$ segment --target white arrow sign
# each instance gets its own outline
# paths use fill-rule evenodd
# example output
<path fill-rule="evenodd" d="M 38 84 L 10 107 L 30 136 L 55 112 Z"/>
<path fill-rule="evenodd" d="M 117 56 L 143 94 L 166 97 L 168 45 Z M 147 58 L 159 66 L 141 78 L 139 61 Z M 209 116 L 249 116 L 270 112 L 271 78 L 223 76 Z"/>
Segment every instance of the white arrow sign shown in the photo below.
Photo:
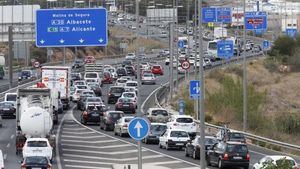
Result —
<path fill-rule="evenodd" d="M 141 135 L 140 131 L 143 127 L 140 123 L 138 120 L 134 128 L 137 129 L 137 137 L 141 137 Z"/>
<path fill-rule="evenodd" d="M 46 43 L 45 42 L 43 39 L 39 42 L 42 44 Z"/>
<path fill-rule="evenodd" d="M 84 41 L 82 38 L 78 41 L 81 43 L 85 42 Z"/>
<path fill-rule="evenodd" d="M 200 93 L 200 90 L 199 83 L 196 83 L 196 86 L 192 89 L 197 92 L 195 93 L 198 94 Z"/>
<path fill-rule="evenodd" d="M 62 43 L 66 42 L 62 39 L 58 42 Z"/>
<path fill-rule="evenodd" d="M 101 43 L 104 41 L 101 37 L 99 40 L 100 44 Z"/>

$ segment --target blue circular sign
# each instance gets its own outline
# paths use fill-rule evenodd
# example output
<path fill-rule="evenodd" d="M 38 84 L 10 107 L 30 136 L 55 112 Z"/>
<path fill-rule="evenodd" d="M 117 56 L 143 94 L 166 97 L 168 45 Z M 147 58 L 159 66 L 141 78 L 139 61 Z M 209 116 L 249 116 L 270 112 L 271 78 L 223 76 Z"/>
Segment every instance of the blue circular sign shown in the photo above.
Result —
<path fill-rule="evenodd" d="M 147 120 L 144 119 L 139 117 L 137 117 L 133 119 L 129 122 L 128 128 L 128 132 L 131 138 L 138 141 L 143 139 L 148 135 L 150 128 L 150 126 Z"/>
<path fill-rule="evenodd" d="M 180 48 L 184 48 L 184 41 L 183 40 L 179 40 L 178 43 L 178 47 Z"/>

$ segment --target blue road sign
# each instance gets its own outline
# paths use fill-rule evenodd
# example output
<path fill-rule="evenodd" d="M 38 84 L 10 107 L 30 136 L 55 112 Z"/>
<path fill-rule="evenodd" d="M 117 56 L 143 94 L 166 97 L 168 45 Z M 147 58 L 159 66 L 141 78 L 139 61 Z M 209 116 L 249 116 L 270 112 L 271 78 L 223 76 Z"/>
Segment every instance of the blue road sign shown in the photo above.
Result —
<path fill-rule="evenodd" d="M 270 45 L 269 41 L 268 40 L 264 40 L 263 43 L 263 49 L 269 49 Z"/>
<path fill-rule="evenodd" d="M 216 8 L 215 8 L 206 7 L 202 8 L 202 21 L 203 23 L 216 22 Z"/>
<path fill-rule="evenodd" d="M 183 47 L 184 49 L 184 41 L 183 40 L 179 40 L 178 43 L 178 48 L 182 49 Z"/>
<path fill-rule="evenodd" d="M 296 38 L 297 34 L 297 29 L 286 29 L 286 35 L 292 38 Z"/>
<path fill-rule="evenodd" d="M 190 97 L 193 99 L 199 99 L 200 97 L 200 81 L 198 80 L 191 80 L 190 83 Z"/>
<path fill-rule="evenodd" d="M 267 13 L 265 12 L 253 11 L 255 12 L 246 12 L 245 15 L 245 28 L 248 30 L 254 30 L 259 29 L 266 30 L 267 28 Z"/>
<path fill-rule="evenodd" d="M 179 104 L 178 102 L 179 106 L 179 115 L 184 115 L 185 105 L 185 101 L 183 99 L 179 99 Z"/>
<path fill-rule="evenodd" d="M 36 17 L 36 46 L 41 47 L 54 47 L 77 46 L 106 46 L 108 42 L 107 25 L 107 12 L 105 8 L 93 8 L 91 9 L 49 9 L 37 10 Z"/>
<path fill-rule="evenodd" d="M 218 57 L 229 58 L 233 56 L 234 48 L 233 41 L 231 40 L 221 40 L 217 42 L 217 51 Z"/>
<path fill-rule="evenodd" d="M 130 136 L 131 137 L 136 140 L 138 141 L 141 140 L 147 136 L 149 132 L 150 128 L 150 126 L 147 120 L 144 119 L 139 117 L 136 117 L 129 122 L 128 127 L 128 132 Z"/>
<path fill-rule="evenodd" d="M 221 8 L 216 8 L 216 14 L 217 12 L 216 17 L 217 18 L 216 22 L 225 23 L 231 23 L 232 21 L 232 15 L 231 8 L 225 7 L 219 7 Z"/>

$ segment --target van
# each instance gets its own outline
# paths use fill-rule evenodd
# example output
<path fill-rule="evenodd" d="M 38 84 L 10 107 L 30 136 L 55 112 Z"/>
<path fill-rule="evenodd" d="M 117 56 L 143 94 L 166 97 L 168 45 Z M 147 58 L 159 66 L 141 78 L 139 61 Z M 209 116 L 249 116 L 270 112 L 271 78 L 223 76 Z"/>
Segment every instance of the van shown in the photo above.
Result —
<path fill-rule="evenodd" d="M 2 151 L 0 149 L 0 169 L 4 169 L 4 159 Z"/>
<path fill-rule="evenodd" d="M 4 99 L 4 101 L 10 102 L 14 104 L 14 107 L 16 107 L 17 95 L 17 93 L 6 93 Z"/>

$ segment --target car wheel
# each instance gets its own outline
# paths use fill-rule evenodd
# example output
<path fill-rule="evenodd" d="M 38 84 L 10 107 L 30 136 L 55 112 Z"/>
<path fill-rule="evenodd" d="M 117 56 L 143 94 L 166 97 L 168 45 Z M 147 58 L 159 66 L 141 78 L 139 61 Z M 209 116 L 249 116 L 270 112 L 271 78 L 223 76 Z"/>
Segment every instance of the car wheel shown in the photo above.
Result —
<path fill-rule="evenodd" d="M 221 159 L 219 159 L 218 162 L 218 167 L 219 169 L 223 169 L 223 165 Z"/>
<path fill-rule="evenodd" d="M 189 157 L 188 151 L 186 147 L 185 149 L 185 156 L 188 157 Z"/>
<path fill-rule="evenodd" d="M 207 166 L 211 166 L 210 160 L 209 157 L 207 157 L 206 162 Z"/>
<path fill-rule="evenodd" d="M 162 146 L 160 142 L 159 143 L 159 148 L 162 148 Z"/>

